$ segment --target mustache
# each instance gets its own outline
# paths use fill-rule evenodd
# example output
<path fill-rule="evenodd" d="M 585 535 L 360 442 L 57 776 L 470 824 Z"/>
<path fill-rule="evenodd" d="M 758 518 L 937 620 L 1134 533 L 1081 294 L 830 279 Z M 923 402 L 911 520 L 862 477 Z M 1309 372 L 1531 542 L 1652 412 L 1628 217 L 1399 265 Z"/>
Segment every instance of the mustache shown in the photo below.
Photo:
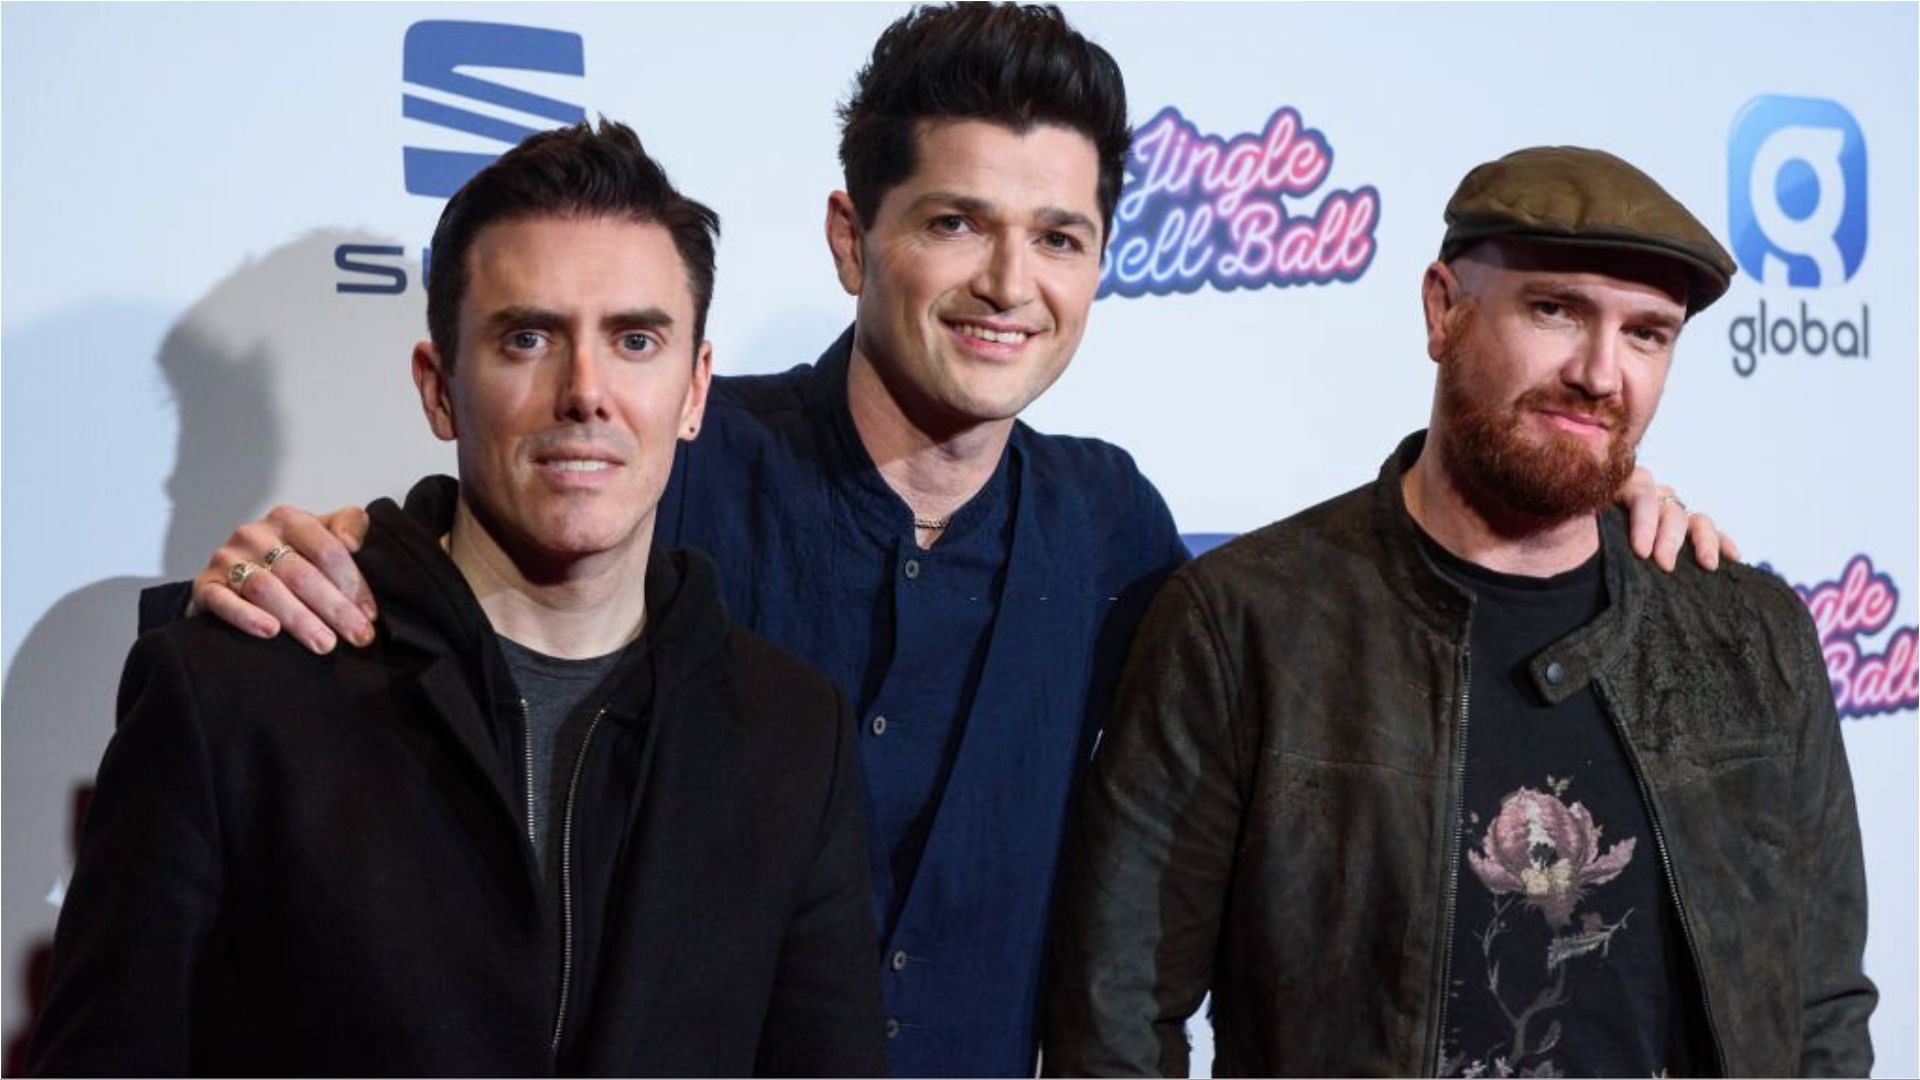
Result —
<path fill-rule="evenodd" d="M 571 424 L 541 431 L 529 437 L 524 445 L 525 453 L 535 458 L 553 454 L 558 451 L 574 452 L 592 451 L 625 461 L 637 456 L 638 446 L 630 436 L 616 428 L 607 425 Z"/>
<path fill-rule="evenodd" d="M 1514 409 L 1560 412 L 1599 424 L 1611 433 L 1619 433 L 1627 423 L 1624 405 L 1617 397 L 1595 399 L 1563 385 L 1537 387 L 1522 394 L 1515 402 Z"/>

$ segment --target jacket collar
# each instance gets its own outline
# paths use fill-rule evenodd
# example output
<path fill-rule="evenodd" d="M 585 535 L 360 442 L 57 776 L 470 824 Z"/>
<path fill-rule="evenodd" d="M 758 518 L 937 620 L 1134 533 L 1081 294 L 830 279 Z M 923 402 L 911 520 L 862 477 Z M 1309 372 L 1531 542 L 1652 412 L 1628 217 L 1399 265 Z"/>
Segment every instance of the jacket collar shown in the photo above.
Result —
<path fill-rule="evenodd" d="M 1383 572 L 1397 595 L 1402 597 L 1420 620 L 1435 634 L 1465 643 L 1473 598 L 1435 566 L 1419 542 L 1420 530 L 1406 506 L 1400 479 L 1420 455 L 1427 433 L 1423 430 L 1407 436 L 1383 463 L 1373 489 L 1372 512 Z M 1627 645 L 1644 604 L 1647 587 L 1646 570 L 1631 551 L 1621 510 L 1617 506 L 1606 509 L 1599 518 L 1607 605 L 1595 619 L 1543 651 L 1529 666 L 1534 686 L 1547 702 L 1556 704 L 1585 688 L 1595 673 L 1609 664 Z"/>
<path fill-rule="evenodd" d="M 384 498 L 368 506 L 372 526 L 357 560 L 382 605 L 382 620 L 392 641 L 448 661 L 489 716 L 514 700 L 511 678 L 495 632 L 463 576 L 438 541 L 452 525 L 459 498 L 458 482 L 447 476 L 430 476 L 418 482 L 407 495 L 405 509 Z M 642 640 L 649 655 L 653 693 L 662 692 L 725 655 L 728 621 L 713 563 L 697 551 L 655 549 L 646 571 L 647 623 Z M 610 713 L 632 716 L 635 711 L 624 681 L 610 704 Z"/>

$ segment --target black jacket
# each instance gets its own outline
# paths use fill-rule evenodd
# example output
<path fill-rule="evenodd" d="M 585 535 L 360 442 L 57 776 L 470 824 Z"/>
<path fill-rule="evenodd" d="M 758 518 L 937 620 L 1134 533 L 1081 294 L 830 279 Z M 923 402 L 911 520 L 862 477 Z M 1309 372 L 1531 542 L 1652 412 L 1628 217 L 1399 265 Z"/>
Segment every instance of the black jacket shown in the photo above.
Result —
<path fill-rule="evenodd" d="M 1082 826 L 1066 858 L 1044 1058 L 1050 1074 L 1183 1074 L 1188 1061 L 1182 1023 L 1211 989 L 1218 1075 L 1422 1075 L 1436 1070 L 1458 845 L 1461 749 L 1472 714 L 1466 696 L 1469 599 L 1428 562 L 1400 494 L 1400 477 L 1422 445 L 1415 436 L 1385 463 L 1376 482 L 1210 552 L 1177 574 L 1145 618 L 1084 794 Z M 1860 968 L 1866 930 L 1865 887 L 1853 791 L 1824 665 L 1809 615 L 1783 582 L 1736 564 L 1708 574 L 1683 555 L 1674 574 L 1653 573 L 1630 554 L 1617 510 L 1602 516 L 1607 610 L 1531 663 L 1536 689 L 1554 702 L 1594 685 L 1638 772 L 1705 1000 L 1710 1042 L 1728 1075 L 1866 1075 L 1872 1059 L 1867 1023 L 1877 995 Z"/>
<path fill-rule="evenodd" d="M 286 637 L 260 642 L 203 616 L 143 636 L 122 678 L 118 729 L 105 755 L 59 925 L 49 995 L 29 1057 L 42 1073 L 587 1074 L 881 1074 L 885 1067 L 859 776 L 847 706 L 828 680 L 727 619 L 711 565 L 699 554 L 655 552 L 646 580 L 649 615 L 641 660 L 613 692 L 554 811 L 569 813 L 562 903 L 541 880 L 526 827 L 523 716 L 495 636 L 466 583 L 438 545 L 458 498 L 452 482 L 439 477 L 416 486 L 405 509 L 377 501 L 359 564 L 382 601 L 381 637 L 370 648 L 317 657 Z"/>

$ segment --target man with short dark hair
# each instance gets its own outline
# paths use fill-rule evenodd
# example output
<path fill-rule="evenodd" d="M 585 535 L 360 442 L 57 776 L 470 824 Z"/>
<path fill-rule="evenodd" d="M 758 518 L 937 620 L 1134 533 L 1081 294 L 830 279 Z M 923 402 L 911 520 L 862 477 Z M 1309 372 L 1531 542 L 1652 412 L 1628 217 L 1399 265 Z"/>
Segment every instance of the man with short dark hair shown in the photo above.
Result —
<path fill-rule="evenodd" d="M 1044 1062 L 1060 1075 L 1184 1075 L 1186 1019 L 1211 990 L 1218 1075 L 1865 1075 L 1873 1060 L 1866 1023 L 1877 996 L 1860 969 L 1866 926 L 1860 839 L 1845 753 L 1812 621 L 1786 584 L 1743 566 L 1653 574 L 1630 555 L 1620 514 L 1607 508 L 1655 411 L 1683 322 L 1724 293 L 1735 264 L 1688 211 L 1634 166 L 1598 151 L 1561 147 L 1520 151 L 1470 172 L 1447 207 L 1447 236 L 1421 287 L 1430 356 L 1439 366 L 1430 430 L 1407 438 L 1371 484 L 1214 550 L 1176 574 L 1145 618 L 1084 794 L 1083 825 L 1066 858 Z"/>
<path fill-rule="evenodd" d="M 655 514 L 676 445 L 696 432 L 706 406 L 712 355 L 701 329 L 712 287 L 715 216 L 674 190 L 628 128 L 604 121 L 534 136 L 480 173 L 449 201 L 436 234 L 429 306 L 433 340 L 416 346 L 412 370 L 431 429 L 456 444 L 460 478 L 421 481 L 402 506 L 376 501 L 359 563 L 383 600 L 387 632 L 368 648 L 324 658 L 198 617 L 141 637 L 126 666 L 117 732 L 105 756 L 59 925 L 50 988 L 28 1060 L 36 1072 L 65 1074 L 874 1075 L 884 1068 L 858 770 L 845 700 L 826 678 L 729 620 L 712 564 L 698 552 L 654 550 Z"/>

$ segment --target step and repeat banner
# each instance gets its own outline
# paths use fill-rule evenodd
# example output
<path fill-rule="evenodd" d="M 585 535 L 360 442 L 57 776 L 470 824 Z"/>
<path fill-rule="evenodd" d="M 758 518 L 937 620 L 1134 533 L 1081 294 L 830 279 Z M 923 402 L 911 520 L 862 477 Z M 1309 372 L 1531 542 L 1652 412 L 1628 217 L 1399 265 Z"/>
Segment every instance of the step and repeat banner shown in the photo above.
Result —
<path fill-rule="evenodd" d="M 1451 189 L 1468 167 L 1524 145 L 1566 143 L 1606 148 L 1642 166 L 1693 208 L 1740 261 L 1732 292 L 1687 327 L 1643 461 L 1802 593 L 1819 627 L 1859 793 L 1872 907 L 1868 970 L 1884 992 L 1874 1030 L 1882 1076 L 1916 1073 L 1916 590 L 1920 590 L 1916 433 L 1916 8 L 1911 4 L 1069 5 L 1068 16 L 1115 55 L 1125 71 L 1138 136 L 1090 330 L 1069 372 L 1026 416 L 1039 429 L 1106 437 L 1132 451 L 1198 546 L 1286 515 L 1368 479 L 1399 436 L 1424 424 L 1432 385 L 1417 295 Z M 441 203 L 470 173 L 529 132 L 601 113 L 631 123 L 684 189 L 718 209 L 724 223 L 711 332 L 721 373 L 768 372 L 812 359 L 852 318 L 822 238 L 826 195 L 838 185 L 835 109 L 880 30 L 905 9 L 891 5 L 13 6 L 2 10 L 4 382 L 4 1023 L 10 1045 L 23 1036 L 72 859 L 76 823 L 112 723 L 114 694 L 142 586 L 192 574 L 232 525 L 282 501 L 323 508 L 397 492 L 453 459 L 428 433 L 409 379 L 408 350 L 424 333 L 423 261 Z"/>

